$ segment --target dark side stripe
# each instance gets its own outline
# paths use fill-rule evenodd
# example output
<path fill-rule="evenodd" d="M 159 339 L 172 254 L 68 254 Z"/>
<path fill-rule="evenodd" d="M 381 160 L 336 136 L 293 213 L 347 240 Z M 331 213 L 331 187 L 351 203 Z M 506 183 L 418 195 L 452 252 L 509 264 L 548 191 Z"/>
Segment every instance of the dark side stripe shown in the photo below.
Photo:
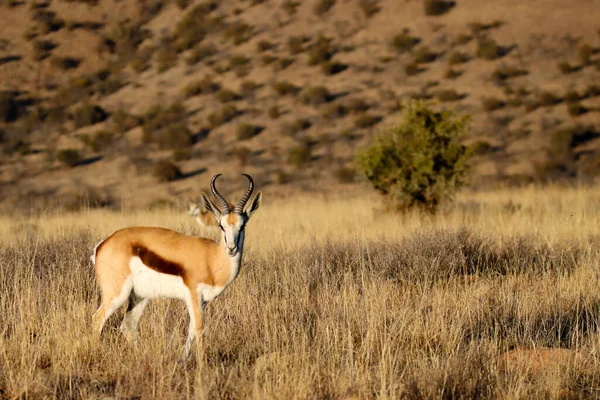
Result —
<path fill-rule="evenodd" d="M 140 258 L 144 265 L 158 272 L 171 275 L 179 276 L 183 276 L 184 271 L 181 265 L 175 262 L 166 259 L 155 253 L 146 247 L 139 245 L 132 245 L 132 254 Z"/>

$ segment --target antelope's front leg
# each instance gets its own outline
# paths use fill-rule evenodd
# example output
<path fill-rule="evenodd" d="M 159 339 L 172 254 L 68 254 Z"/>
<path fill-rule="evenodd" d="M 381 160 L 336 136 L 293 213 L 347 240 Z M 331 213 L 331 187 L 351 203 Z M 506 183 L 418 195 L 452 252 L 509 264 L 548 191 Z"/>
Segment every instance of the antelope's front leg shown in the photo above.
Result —
<path fill-rule="evenodd" d="M 190 291 L 190 300 L 188 306 L 190 317 L 190 322 L 188 330 L 188 334 L 184 350 L 184 361 L 188 359 L 190 355 L 190 351 L 195 338 L 197 341 L 198 356 L 202 355 L 202 342 L 203 320 L 203 309 L 200 305 L 196 291 Z"/>

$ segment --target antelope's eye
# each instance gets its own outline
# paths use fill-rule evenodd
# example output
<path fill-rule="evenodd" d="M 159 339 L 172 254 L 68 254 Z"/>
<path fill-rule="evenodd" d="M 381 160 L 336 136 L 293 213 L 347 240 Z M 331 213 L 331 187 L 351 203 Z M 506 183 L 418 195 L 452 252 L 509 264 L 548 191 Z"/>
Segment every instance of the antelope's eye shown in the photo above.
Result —
<path fill-rule="evenodd" d="M 219 226 L 222 231 L 224 231 L 224 229 L 222 225 L 220 224 Z"/>

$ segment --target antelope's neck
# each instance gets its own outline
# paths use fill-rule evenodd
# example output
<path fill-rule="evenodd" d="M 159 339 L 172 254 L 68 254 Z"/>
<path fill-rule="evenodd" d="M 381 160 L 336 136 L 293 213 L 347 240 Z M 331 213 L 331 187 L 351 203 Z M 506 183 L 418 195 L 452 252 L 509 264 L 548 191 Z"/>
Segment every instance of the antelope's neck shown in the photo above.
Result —
<path fill-rule="evenodd" d="M 222 265 L 229 270 L 229 277 L 227 285 L 231 283 L 237 276 L 240 270 L 241 266 L 244 246 L 242 237 L 239 243 L 239 250 L 236 256 L 232 257 L 228 256 L 226 248 L 225 240 L 222 239 L 219 245 Z"/>

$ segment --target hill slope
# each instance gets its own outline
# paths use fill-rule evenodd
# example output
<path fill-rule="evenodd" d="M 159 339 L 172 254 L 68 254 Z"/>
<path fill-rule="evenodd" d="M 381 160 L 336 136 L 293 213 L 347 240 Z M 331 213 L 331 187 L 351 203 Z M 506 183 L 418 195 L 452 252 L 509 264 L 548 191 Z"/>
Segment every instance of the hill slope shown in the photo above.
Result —
<path fill-rule="evenodd" d="M 599 23 L 600 1 L 518 0 L 435 2 L 381 0 L 255 1 L 34 1 L 26 3 L 10 0 L 0 6 L 0 143 L 0 204 L 7 210 L 49 207 L 59 202 L 68 207 L 76 207 L 84 193 L 93 203 L 143 206 L 180 196 L 196 195 L 215 172 L 233 173 L 242 168 L 273 192 L 326 187 L 335 188 L 352 178 L 351 162 L 355 149 L 368 143 L 373 132 L 401 119 L 400 101 L 407 98 L 428 98 L 473 116 L 471 141 L 476 147 L 474 184 L 499 180 L 522 181 L 559 177 L 596 176 L 598 169 L 600 90 Z M 239 186 L 233 179 L 225 182 L 224 190 Z M 171 170 L 173 161 L 182 174 Z"/>

